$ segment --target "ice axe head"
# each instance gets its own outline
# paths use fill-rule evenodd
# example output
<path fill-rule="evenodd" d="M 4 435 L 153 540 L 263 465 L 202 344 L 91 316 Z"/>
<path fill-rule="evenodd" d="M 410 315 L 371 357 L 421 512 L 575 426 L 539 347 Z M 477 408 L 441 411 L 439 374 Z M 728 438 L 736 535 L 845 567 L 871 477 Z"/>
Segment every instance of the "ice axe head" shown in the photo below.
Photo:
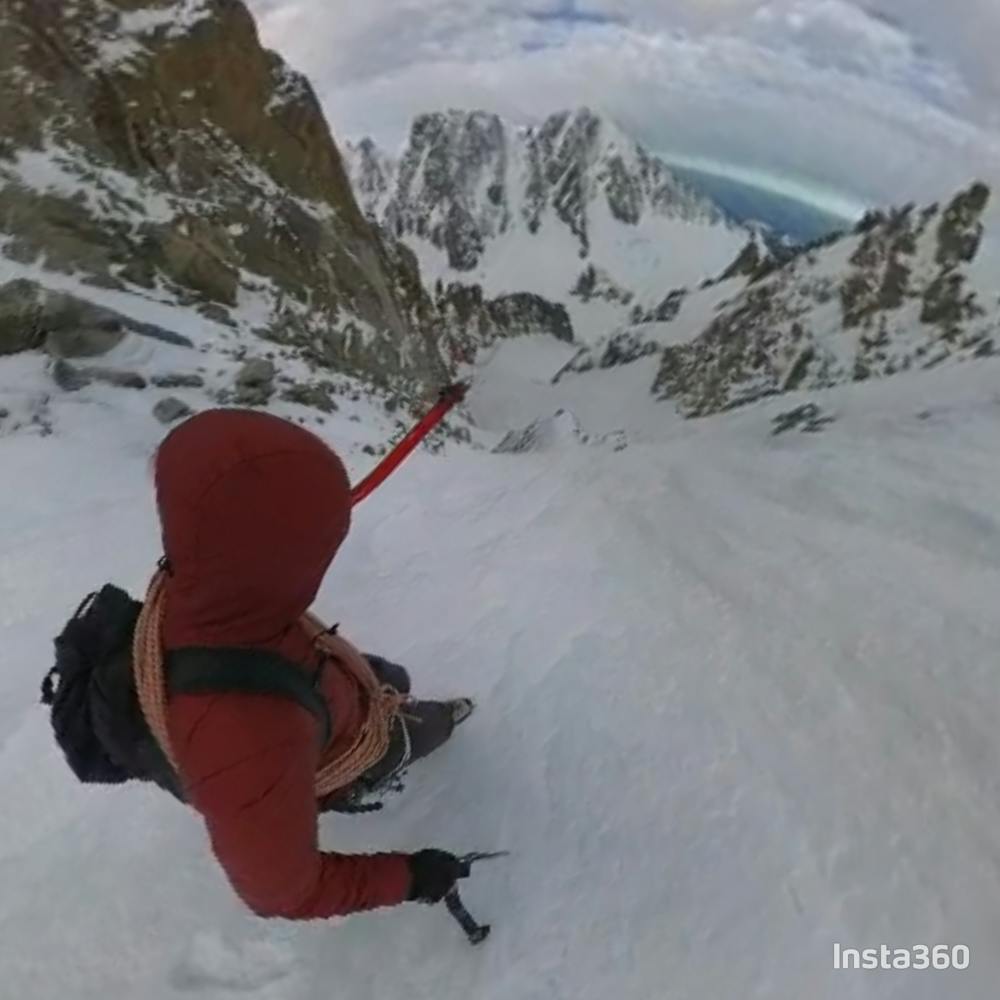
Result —
<path fill-rule="evenodd" d="M 470 877 L 473 864 L 483 861 L 502 858 L 510 856 L 510 852 L 506 851 L 499 851 L 497 852 L 474 852 L 463 856 L 458 859 L 463 867 L 463 874 L 459 877 L 466 878 Z"/>

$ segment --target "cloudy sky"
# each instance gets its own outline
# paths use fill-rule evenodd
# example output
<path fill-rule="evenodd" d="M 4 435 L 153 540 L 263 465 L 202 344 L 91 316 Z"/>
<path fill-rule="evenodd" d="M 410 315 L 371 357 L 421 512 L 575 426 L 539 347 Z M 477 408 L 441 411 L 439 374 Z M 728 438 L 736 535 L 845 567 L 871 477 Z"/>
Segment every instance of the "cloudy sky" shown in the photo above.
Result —
<path fill-rule="evenodd" d="M 864 204 L 937 199 L 977 175 L 1000 185 L 1000 0 L 519 0 L 251 0 L 266 43 L 312 77 L 339 139 L 369 134 L 392 149 L 398 146 L 414 113 L 448 107 L 473 107 L 496 111 L 518 121 L 534 121 L 552 111 L 585 104 L 610 114 L 652 150 L 809 199 L 829 209 L 852 212 Z"/>

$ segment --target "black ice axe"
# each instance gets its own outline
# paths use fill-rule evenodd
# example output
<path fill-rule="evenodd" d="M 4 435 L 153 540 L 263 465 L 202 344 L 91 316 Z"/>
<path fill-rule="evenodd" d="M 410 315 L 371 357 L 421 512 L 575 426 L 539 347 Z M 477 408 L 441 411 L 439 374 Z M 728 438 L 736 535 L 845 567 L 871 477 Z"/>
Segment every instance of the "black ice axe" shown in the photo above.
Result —
<path fill-rule="evenodd" d="M 481 925 L 476 922 L 462 902 L 458 888 L 455 885 L 443 899 L 448 911 L 459 924 L 472 945 L 477 945 L 485 941 L 491 931 L 490 925 Z M 509 856 L 510 852 L 502 851 L 498 852 L 480 852 L 468 854 L 459 859 L 463 867 L 463 873 L 459 878 L 467 878 L 471 876 L 473 864 L 481 861 L 501 858 Z"/>

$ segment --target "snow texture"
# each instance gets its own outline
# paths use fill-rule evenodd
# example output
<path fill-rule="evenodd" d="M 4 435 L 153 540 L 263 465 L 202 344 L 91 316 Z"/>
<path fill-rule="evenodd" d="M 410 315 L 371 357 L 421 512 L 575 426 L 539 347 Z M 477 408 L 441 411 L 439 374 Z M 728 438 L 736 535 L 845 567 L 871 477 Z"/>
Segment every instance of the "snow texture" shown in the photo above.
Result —
<path fill-rule="evenodd" d="M 134 225 L 150 222 L 170 222 L 174 217 L 174 208 L 169 198 L 143 185 L 132 176 L 112 168 L 95 166 L 81 150 L 57 145 L 50 140 L 42 150 L 18 149 L 8 163 L 0 163 L 0 181 L 12 183 L 40 193 L 79 201 L 86 205 L 90 215 L 102 221 L 126 221 Z"/>
<path fill-rule="evenodd" d="M 109 579 L 140 593 L 160 553 L 148 463 L 164 431 L 149 413 L 150 395 L 94 386 L 70 395 L 56 394 L 37 355 L 0 359 L 0 408 L 44 411 L 49 434 L 30 424 L 0 436 L 0 933 L 0 995 L 48 1000 L 105 1000 L 109 997 L 290 1000 L 408 997 L 412 1000 L 935 1000 L 995 998 L 1000 926 L 1000 688 L 995 681 L 998 643 L 1000 362 L 993 360 L 784 398 L 720 417 L 685 422 L 647 394 L 655 359 L 549 384 L 573 349 L 527 337 L 495 348 L 477 375 L 469 406 L 489 442 L 564 407 L 586 433 L 626 432 L 629 449 L 578 448 L 573 435 L 554 438 L 543 454 L 450 450 L 441 458 L 420 451 L 357 512 L 352 533 L 322 591 L 317 608 L 360 644 L 408 664 L 423 695 L 475 695 L 481 708 L 450 745 L 412 771 L 405 791 L 376 816 L 324 819 L 321 843 L 346 852 L 393 848 L 510 849 L 512 858 L 478 868 L 464 892 L 471 911 L 495 927 L 489 943 L 472 950 L 444 911 L 413 905 L 342 921 L 297 925 L 256 920 L 232 896 L 195 815 L 152 788 L 85 789 L 74 783 L 55 746 L 37 695 L 55 633 L 85 593 Z M 973 958 L 969 972 L 834 972 L 832 947 L 967 943 Z M 385 433 L 366 404 L 315 429 L 343 451 L 356 479 L 371 461 L 353 451 L 358 435 Z M 836 419 L 819 433 L 772 433 L 775 416 L 811 400 Z M 131 339 L 120 350 L 170 351 Z"/>
<path fill-rule="evenodd" d="M 126 35 L 143 35 L 167 28 L 169 37 L 177 37 L 188 31 L 197 24 L 213 15 L 212 5 L 207 0 L 179 0 L 162 7 L 152 7 L 122 13 L 119 22 L 119 30 Z"/>
<path fill-rule="evenodd" d="M 165 38 L 172 40 L 181 38 L 201 22 L 214 15 L 210 0 L 177 0 L 165 6 L 148 7 L 120 13 L 115 29 L 102 39 L 98 47 L 97 57 L 100 67 L 126 72 L 137 67 L 148 55 L 148 36 L 157 32 L 163 32 Z"/>
<path fill-rule="evenodd" d="M 267 113 L 273 113 L 303 100 L 309 96 L 311 92 L 307 78 L 292 69 L 282 62 L 275 70 L 276 79 L 273 93 L 267 105 Z"/>

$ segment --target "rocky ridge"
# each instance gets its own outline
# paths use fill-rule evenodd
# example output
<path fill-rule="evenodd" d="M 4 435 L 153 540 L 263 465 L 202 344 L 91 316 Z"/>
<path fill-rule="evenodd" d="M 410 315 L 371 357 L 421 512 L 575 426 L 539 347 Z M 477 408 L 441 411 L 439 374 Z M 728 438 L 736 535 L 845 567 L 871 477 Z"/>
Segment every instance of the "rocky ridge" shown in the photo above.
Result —
<path fill-rule="evenodd" d="M 451 377 L 456 360 L 512 330 L 569 335 L 565 314 L 534 296 L 508 295 L 496 301 L 455 288 L 432 290 L 422 279 L 417 258 L 407 247 L 370 223 L 358 207 L 339 152 L 310 83 L 261 45 L 252 15 L 239 0 L 9 0 L 0 7 L 0 354 L 58 346 L 55 340 L 76 337 L 72 354 L 109 350 L 131 334 L 193 345 L 193 338 L 142 321 L 148 304 L 196 309 L 204 318 L 204 336 L 230 342 L 230 352 L 289 350 L 312 368 L 352 375 L 410 402 L 428 398 Z M 325 394 L 308 394 L 328 410 Z"/>
<path fill-rule="evenodd" d="M 455 110 L 418 116 L 398 157 L 386 154 L 370 139 L 347 145 L 345 159 L 356 195 L 367 216 L 416 252 L 427 276 L 449 284 L 482 285 L 487 296 L 527 291 L 566 307 L 579 333 L 603 332 L 627 318 L 631 308 L 651 308 L 675 286 L 711 277 L 732 263 L 752 233 L 683 183 L 666 166 L 607 119 L 586 108 L 553 114 L 536 126 L 517 127 L 488 112 Z"/>
<path fill-rule="evenodd" d="M 914 205 L 869 213 L 850 234 L 835 234 L 782 256 L 760 258 L 748 248 L 740 265 L 697 290 L 677 289 L 655 311 L 633 315 L 633 322 L 581 350 L 555 378 L 656 358 L 657 372 L 651 389 L 659 399 L 672 401 L 685 416 L 704 416 L 786 392 L 815 390 L 991 355 L 1000 348 L 1000 298 L 994 284 L 1000 265 L 1000 249 L 987 232 L 984 218 L 992 194 L 987 186 L 977 182 L 948 201 L 921 209 Z"/>

